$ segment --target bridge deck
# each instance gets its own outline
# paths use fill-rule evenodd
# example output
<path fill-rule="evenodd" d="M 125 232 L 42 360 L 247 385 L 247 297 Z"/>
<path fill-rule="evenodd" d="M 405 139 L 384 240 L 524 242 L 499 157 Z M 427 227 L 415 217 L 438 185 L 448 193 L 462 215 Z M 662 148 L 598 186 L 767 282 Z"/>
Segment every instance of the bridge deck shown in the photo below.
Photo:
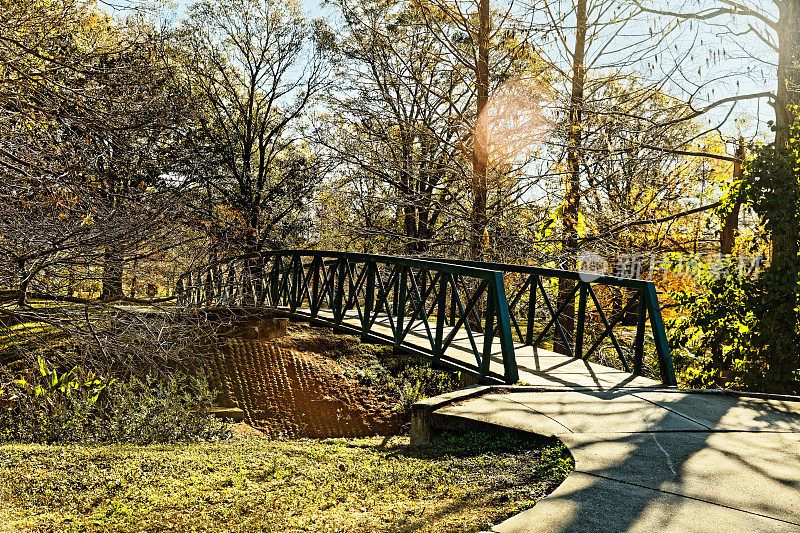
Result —
<path fill-rule="evenodd" d="M 595 363 L 518 343 L 515 350 L 520 382 L 528 385 L 546 387 L 558 386 L 577 387 L 591 387 L 606 390 L 635 387 L 664 387 L 661 383 L 651 379 L 639 376 Z M 475 365 L 475 357 L 466 331 L 461 329 L 443 355 L 449 360 L 462 362 L 466 368 Z M 430 351 L 430 346 L 426 332 L 425 324 L 421 321 L 415 321 L 403 343 L 401 348 L 414 352 L 424 353 Z M 375 339 L 388 340 L 393 337 L 389 317 L 384 314 L 379 314 L 370 332 Z M 357 333 L 361 331 L 361 322 L 356 310 L 349 310 L 339 326 Z M 496 340 L 492 348 L 490 371 L 502 373 L 503 362 L 499 342 Z M 321 309 L 316 319 L 324 323 L 331 323 L 335 320 L 331 310 Z M 293 314 L 311 317 L 310 309 L 306 308 L 297 308 Z M 279 307 L 278 310 L 288 311 L 288 308 Z M 433 330 L 435 324 L 429 323 L 429 327 Z M 445 332 L 449 334 L 450 328 L 445 328 Z"/>

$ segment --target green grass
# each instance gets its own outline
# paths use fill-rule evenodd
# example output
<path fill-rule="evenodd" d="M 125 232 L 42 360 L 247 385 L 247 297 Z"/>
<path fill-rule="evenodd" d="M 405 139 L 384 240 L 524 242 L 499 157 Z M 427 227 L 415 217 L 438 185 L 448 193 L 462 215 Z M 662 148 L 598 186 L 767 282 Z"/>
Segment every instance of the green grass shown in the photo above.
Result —
<path fill-rule="evenodd" d="M 554 441 L 470 434 L 427 447 L 410 448 L 406 437 L 382 438 L 279 441 L 248 439 L 226 443 L 162 446 L 70 446 L 0 445 L 0 531 L 318 531 L 367 532 L 390 531 L 479 531 L 529 507 L 552 490 L 565 478 L 574 463 L 563 447 Z"/>

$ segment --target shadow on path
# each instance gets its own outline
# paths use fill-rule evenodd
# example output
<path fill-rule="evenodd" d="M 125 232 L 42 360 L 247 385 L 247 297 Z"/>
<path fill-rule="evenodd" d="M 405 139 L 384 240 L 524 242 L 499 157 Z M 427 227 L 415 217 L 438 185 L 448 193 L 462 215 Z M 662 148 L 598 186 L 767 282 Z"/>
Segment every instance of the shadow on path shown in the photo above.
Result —
<path fill-rule="evenodd" d="M 720 396 L 684 394 L 677 391 L 584 391 L 522 392 L 487 396 L 440 410 L 450 416 L 460 416 L 561 438 L 575 458 L 576 469 L 558 489 L 534 507 L 493 528 L 497 532 L 549 531 L 799 531 L 800 523 L 800 405 Z"/>

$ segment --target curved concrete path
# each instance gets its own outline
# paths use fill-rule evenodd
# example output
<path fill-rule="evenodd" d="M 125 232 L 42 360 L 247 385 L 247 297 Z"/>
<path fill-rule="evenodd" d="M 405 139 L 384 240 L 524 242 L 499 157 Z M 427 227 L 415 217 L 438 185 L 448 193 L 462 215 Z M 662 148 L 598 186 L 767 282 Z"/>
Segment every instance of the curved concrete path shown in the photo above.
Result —
<path fill-rule="evenodd" d="M 493 532 L 640 532 L 748 532 L 800 531 L 800 401 L 744 397 L 712 392 L 694 393 L 675 389 L 637 388 L 618 389 L 567 387 L 475 387 L 421 402 L 414 407 L 411 439 L 424 440 L 436 429 L 464 429 L 485 423 L 555 437 L 563 441 L 575 458 L 575 471 L 551 494 L 532 508 L 492 528 Z"/>

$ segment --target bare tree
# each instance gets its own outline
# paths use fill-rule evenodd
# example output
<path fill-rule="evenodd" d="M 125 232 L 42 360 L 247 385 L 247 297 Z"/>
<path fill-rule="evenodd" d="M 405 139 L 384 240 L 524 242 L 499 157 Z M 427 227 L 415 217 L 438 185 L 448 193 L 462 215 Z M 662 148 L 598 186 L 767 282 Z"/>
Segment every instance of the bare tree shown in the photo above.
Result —
<path fill-rule="evenodd" d="M 362 222 L 357 223 L 358 230 L 378 234 L 402 236 L 404 252 L 413 254 L 426 253 L 449 233 L 445 227 L 461 217 L 448 213 L 457 197 L 464 165 L 463 142 L 465 116 L 473 116 L 471 110 L 474 100 L 462 72 L 446 59 L 448 51 L 425 29 L 420 30 L 421 19 L 409 4 L 364 5 L 342 1 L 336 4 L 344 16 L 347 32 L 340 47 L 347 60 L 346 82 L 330 94 L 333 115 L 326 118 L 320 139 L 343 165 L 337 185 L 354 188 L 358 199 L 366 201 L 360 210 L 356 200 L 350 206 L 362 213 Z M 378 205 L 384 206 L 383 213 L 373 212 Z"/>
<path fill-rule="evenodd" d="M 6 5 L 0 14 L 8 24 L 0 38 L 0 53 L 9 74 L 2 81 L 2 117 L 5 133 L 0 139 L 0 155 L 4 169 L 3 192 L 7 216 L 3 218 L 2 245 L 7 285 L 18 292 L 19 304 L 24 304 L 27 290 L 35 286 L 40 293 L 51 292 L 42 275 L 56 276 L 52 269 L 91 265 L 103 273 L 103 299 L 122 297 L 121 282 L 126 253 L 150 237 L 149 229 L 158 227 L 170 202 L 162 199 L 177 189 L 158 187 L 167 166 L 158 147 L 167 141 L 181 112 L 164 88 L 169 75 L 160 62 L 160 35 L 135 27 L 121 26 L 79 2 L 65 2 L 33 13 L 17 5 Z"/>
<path fill-rule="evenodd" d="M 563 94 L 566 98 L 555 103 L 563 118 L 551 149 L 554 165 L 561 168 L 563 200 L 558 209 L 561 229 L 561 245 L 556 264 L 562 268 L 575 269 L 577 256 L 581 243 L 580 235 L 581 217 L 585 215 L 581 203 L 591 185 L 591 169 L 587 166 L 586 151 L 590 133 L 589 122 L 595 118 L 592 113 L 614 113 L 618 111 L 602 104 L 608 97 L 606 87 L 631 77 L 631 70 L 658 45 L 659 38 L 640 33 L 633 14 L 618 2 L 605 0 L 574 0 L 570 2 L 551 2 L 546 0 L 529 4 L 531 16 L 548 30 L 542 34 L 541 54 L 558 74 L 554 81 L 557 86 L 556 94 Z M 569 333 L 573 330 L 573 304 L 567 301 L 574 285 L 568 280 L 560 280 L 558 303 L 565 305 L 561 320 L 562 328 Z M 634 98 L 643 103 L 658 90 L 658 85 L 641 85 Z M 560 336 L 554 339 L 556 349 L 562 350 Z"/>
<path fill-rule="evenodd" d="M 490 88 L 497 88 L 516 76 L 538 77 L 544 69 L 529 44 L 532 31 L 503 12 L 489 12 L 493 23 L 480 26 L 478 12 L 469 10 L 474 3 L 431 2 L 385 4 L 338 2 L 348 30 L 341 48 L 348 58 L 347 86 L 332 94 L 335 113 L 332 118 L 337 126 L 330 147 L 344 165 L 338 185 L 348 180 L 356 196 L 364 192 L 376 195 L 364 204 L 362 220 L 352 222 L 371 235 L 393 235 L 401 239 L 407 253 L 428 253 L 434 248 L 456 254 L 483 256 L 489 222 L 523 197 L 523 162 L 490 164 L 491 152 L 486 136 L 492 125 L 478 119 L 477 101 L 486 109 Z M 478 56 L 486 59 L 480 70 L 488 75 L 479 88 L 476 84 Z M 375 212 L 377 206 L 383 206 L 383 215 Z"/>
<path fill-rule="evenodd" d="M 475 102 L 475 117 L 470 126 L 470 137 L 466 140 L 471 143 L 471 195 L 469 248 L 472 259 L 483 259 L 486 246 L 487 229 L 490 219 L 488 196 L 491 188 L 492 163 L 488 147 L 485 142 L 487 121 L 479 118 L 484 114 L 493 91 L 515 76 L 540 77 L 546 69 L 533 48 L 533 38 L 537 34 L 538 28 L 518 17 L 517 7 L 513 1 L 505 4 L 501 8 L 492 10 L 488 0 L 432 0 L 428 3 L 416 2 L 426 26 L 447 51 L 451 62 L 471 78 L 469 85 Z"/>
<path fill-rule="evenodd" d="M 203 168 L 188 169 L 209 191 L 211 202 L 228 210 L 216 222 L 238 228 L 233 234 L 244 251 L 254 251 L 280 244 L 288 235 L 296 234 L 297 214 L 320 176 L 312 155 L 299 136 L 298 125 L 319 94 L 329 85 L 332 35 L 321 21 L 308 22 L 302 15 L 299 4 L 290 0 L 237 0 L 231 3 L 205 0 L 193 5 L 179 32 L 183 87 L 197 112 L 190 134 L 199 158 L 208 162 Z"/>

